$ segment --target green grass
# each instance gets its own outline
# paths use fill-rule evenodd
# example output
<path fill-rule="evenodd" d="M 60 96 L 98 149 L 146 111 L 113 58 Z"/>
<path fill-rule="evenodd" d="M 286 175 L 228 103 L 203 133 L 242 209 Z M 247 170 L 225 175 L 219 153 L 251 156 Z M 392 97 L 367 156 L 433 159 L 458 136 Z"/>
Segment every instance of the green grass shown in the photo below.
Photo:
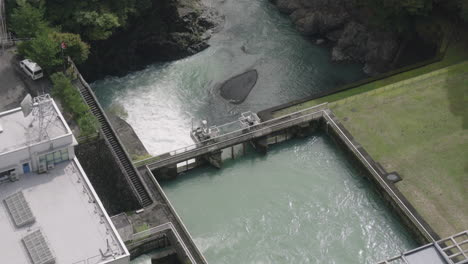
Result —
<path fill-rule="evenodd" d="M 149 155 L 142 157 L 144 158 L 138 159 L 133 161 L 135 167 L 138 167 L 146 165 L 154 162 L 160 159 L 160 156 L 152 156 L 148 154 Z"/>
<path fill-rule="evenodd" d="M 443 237 L 468 229 L 468 65 L 467 61 L 425 75 L 331 103 L 330 107 L 357 140 L 387 171 L 398 171 L 404 180 L 396 185 L 434 230 Z"/>
<path fill-rule="evenodd" d="M 133 227 L 135 228 L 135 233 L 138 233 L 149 229 L 149 225 L 146 223 L 140 225 L 138 226 Z"/>
<path fill-rule="evenodd" d="M 346 98 L 355 95 L 371 91 L 380 87 L 399 82 L 405 80 L 440 69 L 468 60 L 468 32 L 460 32 L 460 39 L 453 41 L 449 44 L 444 56 L 441 61 L 437 62 L 418 68 L 398 74 L 389 77 L 384 79 L 368 83 L 348 90 L 299 104 L 279 110 L 273 113 L 274 118 L 311 107 L 315 105 L 327 102 L 332 102 Z M 449 40 L 444 40 L 443 46 Z"/>

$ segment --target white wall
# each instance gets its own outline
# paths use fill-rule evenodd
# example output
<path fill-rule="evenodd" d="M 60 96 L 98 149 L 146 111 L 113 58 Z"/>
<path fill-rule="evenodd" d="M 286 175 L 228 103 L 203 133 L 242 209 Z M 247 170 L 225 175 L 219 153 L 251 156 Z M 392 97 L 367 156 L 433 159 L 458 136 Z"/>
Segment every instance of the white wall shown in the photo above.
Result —
<path fill-rule="evenodd" d="M 26 146 L 20 149 L 2 154 L 0 157 L 0 171 L 8 170 L 14 168 L 16 169 L 16 173 L 19 175 L 23 174 L 22 164 L 28 162 L 30 163 L 30 167 L 31 171 L 38 171 L 38 162 L 39 156 L 53 152 L 57 150 L 67 148 L 68 150 L 70 160 L 74 158 L 75 156 L 73 145 L 73 134 L 68 134 L 52 140 L 33 145 L 30 147 Z"/>

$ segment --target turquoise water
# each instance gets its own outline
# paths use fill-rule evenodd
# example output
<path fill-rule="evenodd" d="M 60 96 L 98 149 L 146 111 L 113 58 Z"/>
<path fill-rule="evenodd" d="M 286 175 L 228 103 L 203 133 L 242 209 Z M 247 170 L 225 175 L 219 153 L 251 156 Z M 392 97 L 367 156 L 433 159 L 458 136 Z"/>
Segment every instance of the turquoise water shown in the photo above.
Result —
<path fill-rule="evenodd" d="M 355 169 L 332 141 L 322 133 L 303 140 L 294 140 L 272 148 L 266 156 L 252 154 L 242 159 L 230 162 L 221 170 L 205 168 L 180 176 L 178 180 L 164 183 L 163 188 L 194 238 L 196 243 L 210 263 L 232 264 L 237 263 L 375 263 L 409 249 L 415 246 L 407 232 L 390 212 L 368 181 Z"/>
<path fill-rule="evenodd" d="M 194 238 L 197 244 L 210 263 L 372 263 L 397 254 L 414 246 L 413 242 L 375 193 L 369 184 L 325 135 L 318 134 L 305 140 L 288 142 L 273 148 L 265 157 L 253 154 L 228 163 L 222 170 L 207 168 L 195 170 L 163 186 Z M 211 48 L 188 58 L 168 63 L 157 63 L 123 77 L 109 77 L 91 84 L 104 107 L 114 104 L 121 104 L 129 114 L 127 119 L 151 154 L 163 153 L 192 143 L 189 133 L 193 120 L 207 119 L 210 124 L 221 124 L 235 119 L 244 111 L 258 111 L 336 87 L 362 78 L 361 65 L 330 63 L 328 50 L 312 44 L 297 33 L 287 17 L 282 15 L 266 0 L 222 0 L 206 2 L 218 9 L 225 17 L 224 28 L 210 39 Z M 218 86 L 228 78 L 253 68 L 257 69 L 260 78 L 245 102 L 239 105 L 231 105 L 219 96 Z M 150 264 L 149 256 L 141 256 L 131 264 Z"/>

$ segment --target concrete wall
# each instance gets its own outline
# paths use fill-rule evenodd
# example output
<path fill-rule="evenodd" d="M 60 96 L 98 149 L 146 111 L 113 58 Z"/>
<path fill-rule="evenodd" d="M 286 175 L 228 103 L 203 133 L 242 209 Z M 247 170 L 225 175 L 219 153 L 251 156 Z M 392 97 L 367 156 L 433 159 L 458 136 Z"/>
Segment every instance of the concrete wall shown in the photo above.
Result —
<path fill-rule="evenodd" d="M 364 173 L 367 178 L 371 181 L 379 194 L 386 202 L 390 208 L 400 219 L 413 236 L 421 245 L 432 242 L 440 238 L 417 212 L 414 208 L 399 191 L 393 183 L 385 179 L 386 172 L 382 170 L 372 158 L 358 142 L 356 142 L 352 136 L 341 123 L 336 120 L 333 114 L 329 114 L 338 127 L 333 126 L 325 119 L 321 119 L 321 127 L 340 147 L 353 162 L 351 163 Z M 351 148 L 346 138 L 357 148 L 355 149 Z"/>
<path fill-rule="evenodd" d="M 0 172 L 11 169 L 15 169 L 16 175 L 23 175 L 23 170 L 22 165 L 25 163 L 29 163 L 30 169 L 32 171 L 38 171 L 39 156 L 45 155 L 65 148 L 68 150 L 69 160 L 73 159 L 75 155 L 73 145 L 73 134 L 68 134 L 48 141 L 39 143 L 30 147 L 24 147 L 20 149 L 13 151 L 5 153 L 0 156 Z"/>

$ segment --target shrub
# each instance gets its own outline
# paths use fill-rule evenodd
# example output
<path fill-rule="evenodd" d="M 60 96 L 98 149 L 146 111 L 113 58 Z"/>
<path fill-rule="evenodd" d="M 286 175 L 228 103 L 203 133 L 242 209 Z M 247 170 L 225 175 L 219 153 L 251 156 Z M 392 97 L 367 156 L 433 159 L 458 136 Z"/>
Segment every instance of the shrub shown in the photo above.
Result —
<path fill-rule="evenodd" d="M 55 96 L 59 97 L 63 103 L 63 106 L 67 112 L 70 112 L 77 121 L 78 125 L 83 136 L 92 134 L 96 132 L 98 128 L 98 122 L 96 118 L 90 113 L 89 108 L 83 101 L 77 89 L 73 87 L 73 86 L 69 78 L 62 73 L 58 72 L 51 75 L 51 79 L 53 84 L 52 93 Z"/>

